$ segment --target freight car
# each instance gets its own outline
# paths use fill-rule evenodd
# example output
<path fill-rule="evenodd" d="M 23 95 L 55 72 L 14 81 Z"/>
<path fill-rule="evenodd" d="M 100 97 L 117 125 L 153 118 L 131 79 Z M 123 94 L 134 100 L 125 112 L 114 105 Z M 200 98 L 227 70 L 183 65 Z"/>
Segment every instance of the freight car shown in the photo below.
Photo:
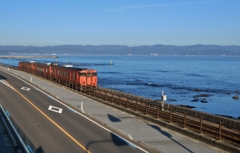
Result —
<path fill-rule="evenodd" d="M 28 62 L 24 61 L 18 63 L 18 69 L 41 77 L 49 80 L 54 82 L 80 91 L 83 87 L 96 87 L 97 85 L 97 71 L 92 69 L 84 68 L 76 68 L 69 65 L 61 66 L 56 63 L 37 63 L 34 61 L 30 61 Z"/>

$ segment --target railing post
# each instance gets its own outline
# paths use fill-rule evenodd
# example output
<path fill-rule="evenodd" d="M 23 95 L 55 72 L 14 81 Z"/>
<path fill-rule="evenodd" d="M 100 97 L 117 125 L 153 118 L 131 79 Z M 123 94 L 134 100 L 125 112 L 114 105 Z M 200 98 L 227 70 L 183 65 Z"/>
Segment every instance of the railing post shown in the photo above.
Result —
<path fill-rule="evenodd" d="M 121 103 L 121 99 L 119 95 L 118 96 L 118 103 L 119 107 Z"/>
<path fill-rule="evenodd" d="M 219 123 L 219 140 L 221 140 L 222 130 L 221 131 L 222 125 L 221 120 Z"/>
<path fill-rule="evenodd" d="M 136 101 L 136 111 L 138 111 L 138 101 Z"/>
<path fill-rule="evenodd" d="M 172 110 L 173 109 L 169 108 L 169 123 L 172 123 Z"/>
<path fill-rule="evenodd" d="M 160 107 L 158 105 L 157 108 L 157 120 L 159 117 L 160 112 L 158 111 L 160 111 Z"/>
<path fill-rule="evenodd" d="M 202 134 L 202 115 L 200 118 L 200 134 Z"/>
<path fill-rule="evenodd" d="M 183 127 L 186 128 L 186 112 L 184 112 L 184 120 Z"/>
<path fill-rule="evenodd" d="M 164 106 L 165 108 L 164 102 L 165 101 L 161 101 L 161 110 L 164 111 Z"/>
<path fill-rule="evenodd" d="M 106 102 L 106 92 L 104 90 L 104 99 Z"/>
<path fill-rule="evenodd" d="M 146 105 L 145 113 L 147 116 L 148 112 L 148 105 Z"/>

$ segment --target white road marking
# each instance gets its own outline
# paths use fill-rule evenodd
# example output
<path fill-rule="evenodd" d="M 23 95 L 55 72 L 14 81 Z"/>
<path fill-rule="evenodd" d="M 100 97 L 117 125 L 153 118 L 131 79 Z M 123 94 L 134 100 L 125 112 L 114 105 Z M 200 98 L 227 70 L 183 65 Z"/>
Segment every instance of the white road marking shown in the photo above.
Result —
<path fill-rule="evenodd" d="M 10 84 L 6 81 L 4 80 L 0 80 L 0 82 L 9 87 L 12 89 L 13 89 Z"/>
<path fill-rule="evenodd" d="M 31 88 L 23 87 L 20 89 L 24 90 L 29 91 L 30 89 Z"/>
<path fill-rule="evenodd" d="M 63 109 L 58 107 L 52 106 L 50 105 L 48 109 L 48 110 L 59 113 L 61 114 Z"/>
<path fill-rule="evenodd" d="M 77 112 L 73 109 L 69 107 L 68 108 L 69 110 L 75 113 Z"/>

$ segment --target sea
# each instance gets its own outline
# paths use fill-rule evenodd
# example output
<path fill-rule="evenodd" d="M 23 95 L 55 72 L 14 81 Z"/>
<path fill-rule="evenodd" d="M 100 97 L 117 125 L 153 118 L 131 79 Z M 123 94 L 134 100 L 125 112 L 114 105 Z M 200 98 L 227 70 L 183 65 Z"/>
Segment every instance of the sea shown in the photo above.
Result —
<path fill-rule="evenodd" d="M 98 73 L 98 86 L 115 90 L 155 100 L 160 100 L 163 93 L 167 97 L 166 103 L 177 105 L 184 105 L 193 106 L 192 109 L 204 112 L 236 118 L 240 118 L 240 100 L 234 99 L 233 96 L 240 96 L 240 57 L 220 56 L 139 56 L 129 55 L 123 56 L 97 55 L 57 55 L 60 57 L 56 59 L 9 59 L 0 59 L 0 63 L 17 66 L 19 61 L 27 60 L 34 60 L 37 62 L 57 62 L 60 64 L 67 64 L 76 67 L 96 69 Z"/>

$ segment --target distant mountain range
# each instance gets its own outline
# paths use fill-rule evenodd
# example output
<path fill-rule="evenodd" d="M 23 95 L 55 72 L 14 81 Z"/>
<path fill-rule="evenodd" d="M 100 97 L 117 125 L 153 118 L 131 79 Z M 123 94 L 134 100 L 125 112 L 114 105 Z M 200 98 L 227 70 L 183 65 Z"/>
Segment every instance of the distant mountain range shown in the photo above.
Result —
<path fill-rule="evenodd" d="M 18 54 L 22 55 L 27 54 L 27 55 L 32 54 L 48 54 L 46 55 L 54 54 L 58 55 L 63 54 L 68 54 L 91 55 L 151 55 L 155 56 L 160 55 L 158 56 L 171 55 L 197 55 L 230 56 L 240 56 L 240 46 L 233 45 L 231 46 L 208 45 L 202 45 L 200 44 L 198 45 L 184 46 L 164 45 L 158 44 L 160 45 L 144 46 L 136 46 L 132 47 L 121 45 L 102 45 L 98 46 L 88 45 L 85 46 L 81 45 L 68 45 L 48 46 L 44 46 L 40 47 L 36 46 L 0 46 L 0 55 L 18 55 Z"/>

